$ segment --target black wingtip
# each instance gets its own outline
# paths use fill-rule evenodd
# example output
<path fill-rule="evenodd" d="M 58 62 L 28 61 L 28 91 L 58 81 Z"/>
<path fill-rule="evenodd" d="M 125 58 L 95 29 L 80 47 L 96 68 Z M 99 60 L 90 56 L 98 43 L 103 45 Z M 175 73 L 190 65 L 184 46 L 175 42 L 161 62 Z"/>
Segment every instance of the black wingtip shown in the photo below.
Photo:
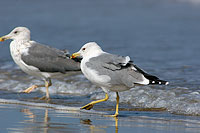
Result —
<path fill-rule="evenodd" d="M 154 84 L 163 85 L 167 85 L 170 83 L 167 81 L 161 80 L 157 77 L 149 74 L 145 72 L 141 69 L 135 65 L 134 66 L 137 70 L 138 71 L 144 75 L 144 77 L 148 79 L 149 80 L 149 84 L 153 84 L 156 85 Z"/>

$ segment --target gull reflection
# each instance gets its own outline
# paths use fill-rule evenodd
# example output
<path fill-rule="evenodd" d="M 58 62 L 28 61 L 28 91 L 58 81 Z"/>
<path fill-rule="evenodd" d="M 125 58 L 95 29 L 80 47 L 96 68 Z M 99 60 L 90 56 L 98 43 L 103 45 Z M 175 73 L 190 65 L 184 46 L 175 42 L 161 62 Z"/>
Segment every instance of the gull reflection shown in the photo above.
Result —
<path fill-rule="evenodd" d="M 47 133 L 50 126 L 49 121 L 50 121 L 50 117 L 48 117 L 48 109 L 45 109 L 44 123 L 44 133 Z"/>
<path fill-rule="evenodd" d="M 84 125 L 88 125 L 90 130 L 90 133 L 101 132 L 106 132 L 106 129 L 110 126 L 106 126 L 100 125 L 102 126 L 93 125 L 91 120 L 89 119 L 80 119 L 80 123 Z M 118 133 L 118 118 L 116 117 L 114 118 L 113 118 L 115 122 L 114 126 L 115 124 L 115 133 Z"/>
<path fill-rule="evenodd" d="M 48 109 L 45 109 L 44 118 L 40 120 L 44 120 L 42 122 L 38 122 L 37 118 L 40 118 L 40 116 L 35 115 L 31 110 L 26 108 L 27 109 L 21 109 L 20 112 L 23 112 L 26 118 L 30 118 L 28 120 L 24 120 L 25 123 L 29 122 L 37 124 L 40 124 L 37 126 L 33 126 L 29 128 L 25 127 L 27 128 L 24 130 L 30 131 L 30 130 L 34 131 L 36 127 L 37 128 L 41 128 L 42 129 L 43 127 L 43 133 L 48 133 L 48 131 L 50 127 L 50 122 L 49 124 L 50 118 L 48 115 Z"/>
<path fill-rule="evenodd" d="M 22 112 L 26 115 L 24 116 L 31 119 L 27 120 L 28 121 L 32 121 L 33 122 L 35 117 L 37 117 L 33 114 L 34 113 L 29 110 L 31 109 L 21 109 L 20 112 Z"/>
<path fill-rule="evenodd" d="M 115 121 L 115 133 L 118 133 L 118 117 L 114 117 Z"/>
<path fill-rule="evenodd" d="M 80 123 L 86 125 L 88 125 L 90 130 L 90 133 L 100 132 L 104 133 L 102 132 L 106 132 L 106 130 L 103 130 L 107 128 L 107 126 L 99 126 L 93 125 L 91 120 L 89 119 L 80 119 Z"/>

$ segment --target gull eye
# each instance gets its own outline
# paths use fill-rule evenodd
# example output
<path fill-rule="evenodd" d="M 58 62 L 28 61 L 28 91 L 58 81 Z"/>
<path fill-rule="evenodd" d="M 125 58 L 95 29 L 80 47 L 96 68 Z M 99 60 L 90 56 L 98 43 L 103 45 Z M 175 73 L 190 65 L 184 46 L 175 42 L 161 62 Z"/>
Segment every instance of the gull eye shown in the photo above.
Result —
<path fill-rule="evenodd" d="M 14 34 L 17 34 L 18 32 L 19 31 L 15 31 Z"/>
<path fill-rule="evenodd" d="M 86 48 L 82 48 L 82 51 L 85 51 Z"/>

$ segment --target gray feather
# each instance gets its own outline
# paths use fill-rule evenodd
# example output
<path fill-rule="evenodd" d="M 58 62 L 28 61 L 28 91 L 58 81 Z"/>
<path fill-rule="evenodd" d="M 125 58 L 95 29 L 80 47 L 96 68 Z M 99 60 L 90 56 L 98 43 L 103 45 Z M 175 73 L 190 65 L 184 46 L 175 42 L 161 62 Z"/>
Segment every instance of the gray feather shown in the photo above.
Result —
<path fill-rule="evenodd" d="M 34 42 L 33 41 L 31 47 L 29 47 L 28 55 L 22 55 L 21 57 L 24 62 L 28 65 L 30 65 L 38 68 L 40 71 L 45 72 L 59 72 L 64 73 L 67 71 L 75 71 L 80 70 L 80 63 L 76 62 L 68 57 L 68 51 L 62 51 L 58 49 L 54 48 Z"/>
<path fill-rule="evenodd" d="M 131 61 L 126 64 L 123 63 L 126 61 L 126 58 L 122 56 L 113 55 L 111 54 L 105 53 L 95 57 L 91 58 L 86 64 L 89 68 L 93 69 L 98 72 L 99 75 L 108 75 L 111 79 L 112 80 L 108 82 L 111 84 L 116 84 L 114 85 L 120 84 L 124 84 L 128 87 L 133 87 L 134 83 L 138 83 L 143 81 L 143 74 L 135 69 L 133 69 L 134 65 Z"/>

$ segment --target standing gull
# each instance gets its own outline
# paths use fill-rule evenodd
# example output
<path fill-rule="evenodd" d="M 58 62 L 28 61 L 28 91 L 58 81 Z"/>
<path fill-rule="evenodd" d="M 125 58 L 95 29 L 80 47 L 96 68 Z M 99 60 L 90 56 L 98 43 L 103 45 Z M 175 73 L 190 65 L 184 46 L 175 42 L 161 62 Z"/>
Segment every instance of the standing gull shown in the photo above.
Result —
<path fill-rule="evenodd" d="M 46 87 L 46 97 L 43 97 L 43 99 L 49 99 L 49 94 L 48 87 L 52 85 L 51 80 L 52 77 L 63 75 L 67 72 L 70 71 L 79 71 L 80 69 L 80 63 L 74 61 L 69 58 L 70 56 L 68 52 L 63 51 L 44 45 L 38 43 L 30 40 L 30 31 L 28 28 L 24 27 L 17 27 L 8 34 L 0 38 L 0 42 L 5 40 L 10 39 L 14 40 L 10 43 L 10 49 L 11 55 L 16 64 L 25 72 L 30 75 L 43 78 L 45 82 L 45 85 L 33 85 L 22 92 L 29 93 L 36 88 L 41 87 Z"/>
<path fill-rule="evenodd" d="M 82 56 L 81 67 L 81 69 L 86 78 L 96 85 L 101 87 L 106 94 L 105 93 L 105 98 L 100 100 L 94 101 L 86 105 L 81 108 L 82 109 L 90 110 L 94 105 L 94 104 L 108 100 L 108 90 L 116 92 L 116 100 L 117 102 L 116 107 L 116 111 L 114 115 L 111 116 L 116 117 L 118 116 L 119 96 L 118 92 L 128 90 L 133 87 L 134 87 L 134 84 L 139 84 L 144 85 L 155 84 L 166 85 L 169 83 L 166 81 L 161 80 L 155 76 L 148 74 L 139 68 L 131 61 L 129 56 L 124 57 L 122 56 L 115 55 L 104 52 L 98 44 L 94 42 L 91 42 L 86 44 L 76 53 L 72 54 L 72 58 L 76 58 L 77 57 Z"/>

